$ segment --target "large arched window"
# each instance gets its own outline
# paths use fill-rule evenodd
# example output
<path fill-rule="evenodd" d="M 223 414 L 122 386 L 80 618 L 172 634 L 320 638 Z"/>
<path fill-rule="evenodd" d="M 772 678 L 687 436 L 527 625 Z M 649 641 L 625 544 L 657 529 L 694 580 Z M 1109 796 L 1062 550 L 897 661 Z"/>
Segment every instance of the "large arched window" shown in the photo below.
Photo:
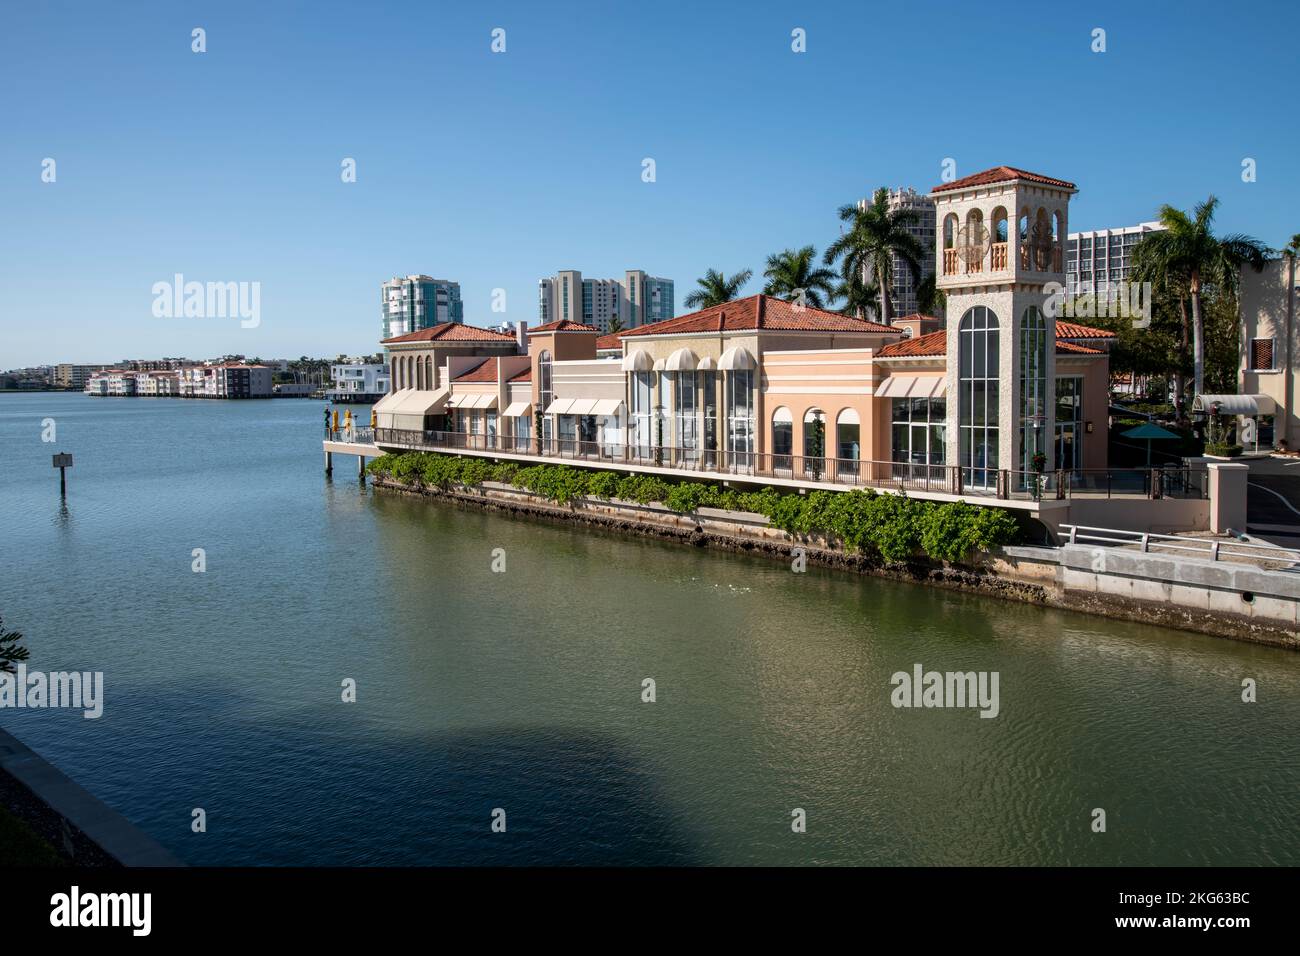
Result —
<path fill-rule="evenodd" d="M 793 417 L 789 409 L 785 407 L 779 407 L 772 414 L 772 443 L 773 467 L 778 471 L 789 474 L 792 464 L 793 440 Z"/>
<path fill-rule="evenodd" d="M 820 478 L 825 466 L 826 450 L 826 414 L 821 408 L 809 408 L 803 416 L 803 472 L 815 480 Z"/>
<path fill-rule="evenodd" d="M 999 403 L 999 322 L 993 311 L 981 305 L 968 310 L 960 320 L 958 337 L 959 447 L 958 462 L 964 469 L 964 482 L 970 486 L 989 487 L 996 484 L 998 460 Z"/>
<path fill-rule="evenodd" d="M 1020 483 L 1023 487 L 1034 470 L 1033 459 L 1039 453 L 1046 454 L 1047 368 L 1048 333 L 1046 319 L 1037 307 L 1031 306 L 1022 313 L 1018 342 L 1019 412 L 1019 469 L 1023 474 Z"/>
<path fill-rule="evenodd" d="M 549 350 L 542 350 L 538 355 L 539 408 L 544 412 L 541 424 L 541 434 L 542 446 L 544 450 L 549 449 L 552 437 L 553 421 L 553 416 L 546 413 L 553 401 L 552 368 L 552 356 Z"/>
<path fill-rule="evenodd" d="M 851 475 L 857 471 L 861 448 L 860 443 L 860 417 L 854 408 L 846 408 L 841 410 L 836 419 L 836 453 L 838 474 Z"/>

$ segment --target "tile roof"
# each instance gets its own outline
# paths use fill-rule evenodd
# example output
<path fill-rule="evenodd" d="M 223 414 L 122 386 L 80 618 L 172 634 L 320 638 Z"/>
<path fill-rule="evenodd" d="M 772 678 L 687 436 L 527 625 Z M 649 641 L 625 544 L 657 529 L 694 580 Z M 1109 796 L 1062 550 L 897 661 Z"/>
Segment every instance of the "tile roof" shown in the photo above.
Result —
<path fill-rule="evenodd" d="M 510 377 L 507 381 L 510 383 L 516 383 L 531 382 L 531 376 L 532 368 L 528 367 Z"/>
<path fill-rule="evenodd" d="M 565 319 L 548 323 L 528 330 L 528 334 L 559 331 L 570 332 L 584 332 L 595 333 L 599 332 L 594 327 L 570 320 Z"/>
<path fill-rule="evenodd" d="M 1112 339 L 1116 337 L 1114 332 L 1071 322 L 1057 320 L 1056 327 L 1058 338 L 1074 339 L 1078 338 L 1091 339 L 1103 338 Z"/>
<path fill-rule="evenodd" d="M 425 329 L 382 340 L 382 344 L 391 344 L 454 341 L 458 342 L 477 341 L 488 341 L 493 342 L 516 341 L 514 336 L 487 329 L 455 323 L 446 322 Z"/>
<path fill-rule="evenodd" d="M 898 329 L 834 312 L 796 305 L 774 297 L 759 294 L 681 316 L 642 326 L 620 333 L 623 338 L 648 335 L 742 331 L 790 331 L 900 334 Z"/>
<path fill-rule="evenodd" d="M 494 357 L 485 360 L 471 370 L 455 377 L 452 382 L 461 383 L 496 383 L 497 375 L 498 359 Z"/>
<path fill-rule="evenodd" d="M 964 188 L 1018 180 L 1070 189 L 1076 189 L 1076 184 L 1008 166 L 999 166 L 936 186 L 930 191 L 934 193 L 950 191 Z"/>
<path fill-rule="evenodd" d="M 931 357 L 944 356 L 946 352 L 946 331 L 939 331 L 903 340 L 886 346 L 875 353 L 875 358 L 916 357 Z M 1058 339 L 1056 345 L 1058 353 L 1064 353 L 1086 355 L 1102 355 L 1107 354 L 1102 350 L 1088 347 Z"/>
<path fill-rule="evenodd" d="M 599 337 L 596 341 L 596 347 L 597 351 L 615 349 L 620 347 L 622 333 L 612 333 Z"/>

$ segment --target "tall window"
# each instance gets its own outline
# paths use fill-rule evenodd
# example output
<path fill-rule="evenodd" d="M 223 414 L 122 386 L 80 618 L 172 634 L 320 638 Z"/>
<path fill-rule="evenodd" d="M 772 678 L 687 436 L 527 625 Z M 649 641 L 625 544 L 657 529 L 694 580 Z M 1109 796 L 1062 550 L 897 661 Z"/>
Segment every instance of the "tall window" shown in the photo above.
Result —
<path fill-rule="evenodd" d="M 676 421 L 675 428 L 675 444 L 692 458 L 694 450 L 698 448 L 697 423 L 697 374 L 693 371 L 679 371 L 674 375 L 676 389 L 674 401 Z"/>
<path fill-rule="evenodd" d="M 856 411 L 850 407 L 839 412 L 836 424 L 836 449 L 837 467 L 840 474 L 852 474 L 856 472 L 860 458 L 860 420 Z"/>
<path fill-rule="evenodd" d="M 959 361 L 958 389 L 959 395 L 959 463 L 964 469 L 964 484 L 980 487 L 988 487 L 996 484 L 998 463 L 999 402 L 999 324 L 996 315 L 987 307 L 977 306 L 968 310 L 960 321 L 958 339 Z"/>
<path fill-rule="evenodd" d="M 718 425 L 717 392 L 718 373 L 714 371 L 706 371 L 699 373 L 702 394 L 703 426 L 703 447 L 707 464 L 716 464 L 716 452 L 718 448 Z"/>
<path fill-rule="evenodd" d="M 549 449 L 550 442 L 552 438 L 552 415 L 546 413 L 553 401 L 552 368 L 552 356 L 549 350 L 543 350 L 539 355 L 538 361 L 539 377 L 539 397 L 541 409 L 544 413 L 541 424 L 542 432 L 541 436 L 544 452 Z"/>
<path fill-rule="evenodd" d="M 1056 385 L 1055 435 L 1055 469 L 1076 470 L 1081 467 L 1082 445 L 1084 439 L 1083 398 L 1083 378 L 1079 377 L 1057 378 Z"/>
<path fill-rule="evenodd" d="M 945 463 L 946 435 L 946 399 L 902 398 L 892 400 L 891 432 L 892 440 L 892 460 L 899 466 L 894 469 L 895 476 L 940 478 Z"/>
<path fill-rule="evenodd" d="M 652 419 L 653 413 L 652 400 L 653 372 L 633 372 L 631 386 L 631 416 L 632 434 L 630 443 L 639 455 L 649 455 L 652 443 Z"/>
<path fill-rule="evenodd" d="M 1038 308 L 1031 306 L 1022 315 L 1019 338 L 1018 355 L 1020 396 L 1019 419 L 1019 449 L 1021 484 L 1025 483 L 1033 469 L 1033 457 L 1039 453 L 1047 454 L 1045 444 L 1048 437 L 1045 433 L 1047 399 L 1047 354 L 1048 344 L 1046 320 Z"/>
<path fill-rule="evenodd" d="M 513 432 L 515 440 L 515 446 L 517 450 L 522 450 L 526 451 L 529 447 L 531 438 L 531 417 L 527 414 L 513 417 L 514 428 Z"/>
<path fill-rule="evenodd" d="M 789 408 L 782 407 L 773 412 L 772 423 L 772 443 L 773 465 L 775 469 L 788 472 L 792 467 L 793 441 L 793 420 Z"/>
<path fill-rule="evenodd" d="M 733 455 L 733 463 L 744 466 L 751 463 L 751 454 L 755 451 L 754 436 L 754 398 L 753 394 L 754 374 L 752 370 L 729 370 L 726 377 L 727 451 Z"/>

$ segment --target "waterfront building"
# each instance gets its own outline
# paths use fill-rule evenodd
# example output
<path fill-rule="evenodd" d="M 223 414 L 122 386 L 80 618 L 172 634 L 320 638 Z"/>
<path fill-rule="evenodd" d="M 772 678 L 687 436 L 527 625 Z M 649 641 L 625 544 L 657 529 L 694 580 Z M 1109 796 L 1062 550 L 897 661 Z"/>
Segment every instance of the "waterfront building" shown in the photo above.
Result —
<path fill-rule="evenodd" d="M 444 323 L 463 323 L 463 307 L 459 283 L 450 280 L 438 279 L 423 274 L 391 278 L 381 284 L 382 339 L 386 339 L 423 330 Z"/>
<path fill-rule="evenodd" d="M 1104 295 L 1117 290 L 1120 283 L 1129 280 L 1132 251 L 1144 234 L 1164 228 L 1157 222 L 1143 222 L 1138 225 L 1067 234 L 1065 287 L 1067 296 L 1091 292 Z"/>
<path fill-rule="evenodd" d="M 265 366 L 240 363 L 222 363 L 218 364 L 192 367 L 178 370 L 178 395 L 184 398 L 232 399 L 270 398 L 273 394 L 272 371 Z"/>
<path fill-rule="evenodd" d="M 1255 420 L 1258 447 L 1294 450 L 1300 445 L 1300 417 L 1295 404 L 1300 388 L 1300 330 L 1296 311 L 1300 298 L 1300 280 L 1294 259 L 1284 258 L 1269 261 L 1262 272 L 1256 272 L 1248 266 L 1241 269 L 1239 292 L 1241 361 L 1238 386 L 1240 395 L 1250 401 L 1240 413 Z"/>
<path fill-rule="evenodd" d="M 327 398 L 334 402 L 375 402 L 388 393 L 390 386 L 390 372 L 388 364 L 356 362 L 331 366 L 331 374 L 332 386 L 326 393 Z"/>
<path fill-rule="evenodd" d="M 80 365 L 68 363 L 59 363 L 55 368 L 53 380 L 54 384 L 68 389 L 84 389 L 88 379 L 98 371 L 104 368 L 103 364 Z"/>
<path fill-rule="evenodd" d="M 539 280 L 538 321 L 544 325 L 556 321 L 575 321 L 592 327 L 607 334 L 615 317 L 626 330 L 672 317 L 675 310 L 674 280 L 651 276 L 641 270 L 627 270 L 623 279 L 586 279 L 578 270 L 562 270 L 552 277 Z"/>

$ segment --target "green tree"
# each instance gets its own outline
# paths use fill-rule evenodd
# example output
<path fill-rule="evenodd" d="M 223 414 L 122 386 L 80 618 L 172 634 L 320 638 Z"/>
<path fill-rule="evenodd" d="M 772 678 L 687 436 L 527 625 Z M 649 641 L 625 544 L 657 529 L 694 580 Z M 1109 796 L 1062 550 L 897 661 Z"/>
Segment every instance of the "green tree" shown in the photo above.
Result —
<path fill-rule="evenodd" d="M 879 305 L 879 287 L 875 282 L 865 282 L 860 272 L 852 274 L 838 282 L 833 291 L 834 300 L 843 300 L 840 313 L 863 319 L 876 316 Z"/>
<path fill-rule="evenodd" d="M 697 280 L 699 287 L 684 298 L 684 305 L 690 309 L 706 309 L 735 300 L 740 290 L 751 278 L 752 270 L 743 270 L 729 277 L 714 269 L 709 269 L 704 276 Z"/>
<path fill-rule="evenodd" d="M 929 273 L 920 283 L 917 288 L 918 307 L 922 313 L 940 318 L 944 317 L 946 310 L 946 293 L 937 288 L 937 276 L 933 273 Z"/>
<path fill-rule="evenodd" d="M 23 635 L 15 630 L 9 630 L 4 627 L 2 618 L 0 618 L 0 672 L 14 673 L 15 669 L 15 664 L 28 659 L 30 655 L 29 649 L 21 646 Z"/>
<path fill-rule="evenodd" d="M 880 302 L 879 321 L 888 324 L 892 317 L 889 291 L 893 277 L 893 261 L 896 254 L 907 266 L 917 282 L 923 277 L 921 263 L 925 250 L 909 229 L 919 218 L 915 211 L 901 208 L 891 210 L 887 188 L 876 189 L 870 203 L 842 206 L 838 212 L 839 217 L 850 228 L 826 249 L 823 259 L 827 266 L 839 260 L 841 277 L 847 281 L 855 273 L 865 276 L 870 275 L 878 285 Z"/>
<path fill-rule="evenodd" d="M 797 250 L 787 249 L 768 257 L 764 275 L 767 280 L 763 293 L 789 301 L 797 301 L 802 293 L 802 303 L 810 307 L 822 309 L 835 294 L 835 273 L 829 269 L 816 267 L 816 251 L 814 246 L 808 245 Z"/>
<path fill-rule="evenodd" d="M 615 316 L 609 321 L 609 334 L 615 334 L 620 333 L 623 329 L 621 317 Z"/>
<path fill-rule="evenodd" d="M 1213 220 L 1219 201 L 1212 195 L 1195 207 L 1191 215 L 1168 204 L 1161 207 L 1157 221 L 1165 228 L 1145 234 L 1134 249 L 1132 257 L 1133 272 L 1139 276 L 1165 275 L 1169 283 L 1184 282 L 1191 308 L 1194 394 L 1203 394 L 1205 383 L 1205 333 L 1202 295 L 1207 284 L 1235 297 L 1240 267 L 1247 264 L 1262 272 L 1269 249 L 1258 240 L 1243 234 L 1235 234 L 1219 237 L 1212 232 Z"/>

